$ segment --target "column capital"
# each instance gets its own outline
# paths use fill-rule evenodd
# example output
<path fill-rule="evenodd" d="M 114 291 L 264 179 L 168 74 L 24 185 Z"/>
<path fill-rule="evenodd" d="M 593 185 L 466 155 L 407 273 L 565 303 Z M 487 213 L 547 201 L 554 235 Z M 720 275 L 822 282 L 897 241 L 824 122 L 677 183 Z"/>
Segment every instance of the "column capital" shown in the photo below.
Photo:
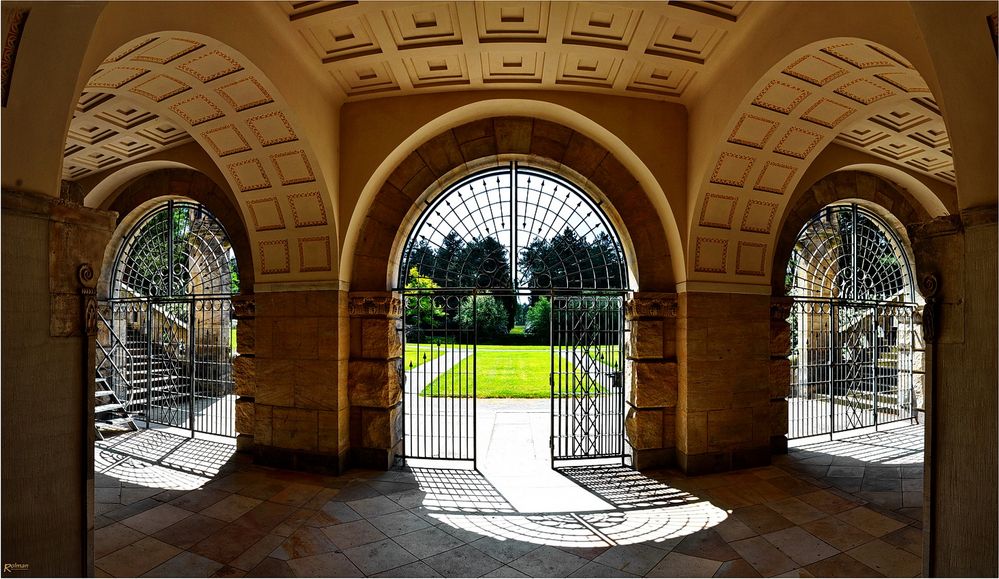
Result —
<path fill-rule="evenodd" d="M 626 316 L 628 320 L 643 319 L 650 319 L 673 318 L 677 317 L 677 297 L 676 293 L 654 292 L 635 292 L 632 297 L 626 304 Z"/>
<path fill-rule="evenodd" d="M 396 294 L 387 292 L 349 292 L 348 297 L 348 312 L 351 317 L 369 317 L 402 318 L 402 302 Z"/>

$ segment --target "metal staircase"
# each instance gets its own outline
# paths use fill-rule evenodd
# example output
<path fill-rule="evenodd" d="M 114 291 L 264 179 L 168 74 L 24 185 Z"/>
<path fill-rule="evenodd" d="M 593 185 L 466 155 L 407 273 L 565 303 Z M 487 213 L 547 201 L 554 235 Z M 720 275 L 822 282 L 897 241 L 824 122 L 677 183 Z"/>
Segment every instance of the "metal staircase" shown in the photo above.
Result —
<path fill-rule="evenodd" d="M 105 377 L 98 372 L 95 382 L 95 404 L 94 408 L 95 418 L 95 432 L 97 440 L 104 440 L 104 436 L 101 430 L 102 425 L 114 427 L 125 426 L 131 431 L 137 431 L 138 429 L 124 405 L 118 397 L 114 390 L 110 388 Z"/>

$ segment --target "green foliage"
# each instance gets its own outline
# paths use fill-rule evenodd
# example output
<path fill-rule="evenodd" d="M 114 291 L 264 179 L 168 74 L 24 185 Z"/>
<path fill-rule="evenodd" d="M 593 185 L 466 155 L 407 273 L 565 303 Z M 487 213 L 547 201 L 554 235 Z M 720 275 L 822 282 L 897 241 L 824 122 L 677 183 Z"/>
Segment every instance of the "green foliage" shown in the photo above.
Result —
<path fill-rule="evenodd" d="M 446 315 L 445 311 L 434 302 L 431 292 L 408 294 L 405 301 L 407 325 L 414 329 L 432 329 L 438 327 L 441 321 Z M 410 269 L 407 288 L 432 290 L 440 287 L 428 276 L 421 275 L 415 266 Z"/>
<path fill-rule="evenodd" d="M 529 336 L 547 336 L 550 334 L 551 316 L 551 303 L 547 298 L 542 297 L 530 307 L 526 315 L 526 321 L 524 333 Z"/>
<path fill-rule="evenodd" d="M 537 238 L 521 251 L 520 272 L 528 287 L 541 288 L 553 287 L 560 288 L 585 288 L 598 289 L 621 288 L 626 286 L 622 257 L 615 241 L 605 232 L 597 233 L 593 239 L 579 235 L 572 227 L 566 227 L 564 231 L 549 239 Z"/>
<path fill-rule="evenodd" d="M 466 296 L 462 301 L 457 318 L 459 326 L 464 329 L 471 329 L 475 325 L 480 343 L 484 340 L 505 335 L 509 329 L 507 311 L 497 299 L 490 295 Z"/>

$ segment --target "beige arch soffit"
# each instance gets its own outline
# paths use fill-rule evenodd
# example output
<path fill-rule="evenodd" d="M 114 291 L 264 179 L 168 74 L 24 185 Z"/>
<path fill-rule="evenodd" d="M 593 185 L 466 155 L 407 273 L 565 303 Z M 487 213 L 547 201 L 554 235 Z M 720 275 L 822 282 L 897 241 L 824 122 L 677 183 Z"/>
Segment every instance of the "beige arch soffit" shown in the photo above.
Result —
<path fill-rule="evenodd" d="M 843 37 L 817 41 L 792 52 L 778 62 L 752 86 L 719 135 L 704 174 L 694 177 L 695 197 L 691 203 L 687 267 L 687 291 L 731 291 L 750 294 L 770 287 L 773 248 L 791 195 L 814 160 L 832 142 L 864 152 L 878 160 L 953 185 L 955 178 L 948 137 L 939 110 L 924 79 L 904 57 L 881 45 L 863 39 Z"/>
<path fill-rule="evenodd" d="M 108 198 L 127 184 L 151 172 L 166 169 L 183 169 L 198 170 L 189 165 L 179 162 L 159 160 L 153 161 L 138 162 L 124 167 L 110 174 L 91 189 L 84 201 L 85 206 L 95 208 L 102 207 Z"/>
<path fill-rule="evenodd" d="M 533 117 L 558 123 L 575 130 L 594 140 L 613 154 L 639 182 L 648 194 L 664 227 L 670 250 L 671 264 L 675 278 L 679 280 L 685 277 L 682 244 L 674 215 L 663 190 L 648 168 L 630 148 L 618 137 L 598 123 L 567 107 L 547 102 L 523 99 L 492 99 L 461 106 L 428 122 L 397 146 L 383 161 L 368 180 L 358 200 L 346 231 L 341 262 L 341 289 L 348 289 L 352 273 L 353 255 L 360 231 L 375 196 L 393 170 L 411 153 L 428 140 L 444 131 L 478 119 L 500 116 L 518 116 Z"/>
<path fill-rule="evenodd" d="M 88 80 L 76 108 L 67 138 L 63 175 L 71 180 L 116 167 L 194 139 L 219 169 L 235 196 L 249 236 L 257 285 L 263 290 L 275 283 L 293 286 L 297 283 L 336 285 L 338 249 L 334 209 L 327 180 L 310 144 L 306 142 L 301 125 L 272 81 L 238 50 L 208 36 L 184 31 L 159 31 L 141 36 L 120 46 L 100 64 Z"/>
<path fill-rule="evenodd" d="M 860 163 L 843 166 L 834 172 L 847 171 L 858 171 L 870 173 L 896 183 L 902 187 L 917 200 L 930 216 L 934 218 L 950 214 L 937 195 L 924 184 L 910 174 L 898 168 L 886 165 L 874 163 Z"/>

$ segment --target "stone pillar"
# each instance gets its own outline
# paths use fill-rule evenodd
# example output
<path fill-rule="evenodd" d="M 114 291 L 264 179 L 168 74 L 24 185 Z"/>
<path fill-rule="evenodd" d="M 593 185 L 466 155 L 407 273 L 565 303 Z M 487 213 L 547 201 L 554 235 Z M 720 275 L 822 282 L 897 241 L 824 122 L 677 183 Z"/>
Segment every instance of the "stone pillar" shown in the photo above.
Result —
<path fill-rule="evenodd" d="M 18 191 L 2 191 L 2 300 L 2 403 L 2 498 L 3 562 L 26 564 L 25 576 L 87 576 L 93 574 L 93 485 L 94 327 L 96 309 L 93 287 L 115 224 L 115 214 L 83 207 L 71 200 Z"/>
<path fill-rule="evenodd" d="M 791 348 L 791 328 L 788 320 L 793 304 L 793 298 L 780 296 L 771 298 L 770 333 L 769 389 L 770 405 L 770 451 L 775 454 L 786 454 L 788 446 L 788 398 L 790 391 L 791 369 L 789 357 Z"/>
<path fill-rule="evenodd" d="M 640 469 L 671 466 L 675 463 L 675 426 L 677 395 L 676 316 L 677 309 L 676 294 L 668 293 L 636 292 L 626 305 L 626 315 L 630 325 L 628 360 L 630 379 L 628 385 L 626 430 L 633 453 L 633 467 Z"/>
<path fill-rule="evenodd" d="M 253 450 L 255 425 L 256 368 L 255 363 L 255 303 L 253 294 L 234 296 L 232 300 L 233 316 L 236 321 L 236 342 L 234 348 L 237 355 L 232 361 L 235 393 L 237 397 L 236 402 L 236 446 L 238 451 L 247 452 Z"/>
<path fill-rule="evenodd" d="M 677 343 L 679 390 L 678 388 L 676 451 L 678 466 L 688 474 L 700 474 L 769 464 L 771 428 L 770 381 L 770 296 L 761 295 L 685 292 L 678 295 Z"/>
<path fill-rule="evenodd" d="M 909 227 L 920 285 L 927 303 L 922 315 L 927 355 L 925 392 L 927 417 L 923 515 L 925 576 L 996 576 L 997 570 L 996 550 L 999 509 L 997 502 L 997 397 L 997 329 L 997 209 L 992 205 Z M 974 532 L 969 532 L 969 522 L 973 520 Z"/>
<path fill-rule="evenodd" d="M 402 385 L 404 378 L 398 323 L 402 315 L 402 301 L 390 292 L 350 292 L 349 298 L 350 334 L 350 359 L 348 373 L 350 412 L 350 441 L 352 461 L 356 465 L 370 468 L 387 469 L 391 467 L 397 454 L 402 453 Z"/>
<path fill-rule="evenodd" d="M 339 292 L 335 290 L 310 290 L 306 291 L 260 292 L 254 294 L 253 343 L 253 406 L 250 412 L 246 402 L 242 405 L 242 427 L 253 421 L 253 450 L 258 463 L 287 468 L 339 473 L 346 467 L 346 443 L 342 435 L 341 412 L 347 405 L 345 385 L 340 371 L 341 361 L 339 322 Z M 237 328 L 237 339 L 243 340 Z"/>

